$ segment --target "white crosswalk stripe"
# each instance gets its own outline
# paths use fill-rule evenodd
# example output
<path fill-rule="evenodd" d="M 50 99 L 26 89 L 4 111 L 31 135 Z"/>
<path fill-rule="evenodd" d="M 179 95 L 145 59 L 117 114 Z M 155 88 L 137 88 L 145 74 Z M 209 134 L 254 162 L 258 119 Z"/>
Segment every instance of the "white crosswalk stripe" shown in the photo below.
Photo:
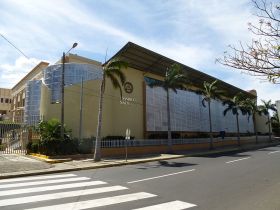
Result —
<path fill-rule="evenodd" d="M 88 180 L 91 178 L 83 177 L 78 177 L 76 178 L 59 179 L 54 180 L 40 181 L 30 182 L 16 183 L 10 184 L 0 185 L 0 188 L 4 188 L 5 189 L 9 188 L 22 187 L 36 185 L 51 184 L 64 182 L 68 182 L 81 181 Z"/>
<path fill-rule="evenodd" d="M 56 193 L 49 194 L 39 195 L 24 197 L 17 198 L 13 199 L 8 199 L 0 200 L 0 207 L 3 206 L 14 205 L 18 204 L 22 204 L 26 203 L 44 201 L 49 200 L 58 199 L 76 196 L 84 195 L 97 194 L 106 192 L 110 192 L 115 191 L 127 189 L 126 187 L 118 186 L 113 186 L 111 187 L 105 187 L 92 189 L 88 189 L 72 191 Z"/>
<path fill-rule="evenodd" d="M 132 201 L 143 199 L 147 198 L 156 197 L 156 195 L 144 192 L 139 192 L 141 193 L 135 193 L 117 196 L 115 196 L 104 198 L 96 199 L 85 201 L 69 203 L 57 205 L 46 207 L 33 208 L 32 210 L 46 210 L 53 209 L 51 210 L 71 209 L 79 210 L 83 209 L 100 207 L 105 206 L 122 203 Z M 32 209 L 27 209 L 30 210 Z"/>
<path fill-rule="evenodd" d="M 0 209 L 16 209 L 53 210 L 70 209 L 74 210 L 83 209 L 94 208 L 131 202 L 133 206 L 135 204 L 131 201 L 139 201 L 138 206 L 139 207 L 140 201 L 146 199 L 150 202 L 149 199 L 158 197 L 157 195 L 146 192 L 128 192 L 129 188 L 118 185 L 110 186 L 105 182 L 96 180 L 96 181 L 91 180 L 91 178 L 83 177 L 79 177 L 74 174 L 61 174 L 57 175 L 51 175 L 28 177 L 14 179 L 0 180 Z M 178 210 L 191 208 L 197 205 L 185 202 L 176 200 L 164 203 L 155 204 L 139 208 L 137 210 L 153 210 L 159 209 Z M 109 196 L 105 193 L 110 193 L 110 196 Z M 97 195 L 97 199 L 93 197 Z"/>
<path fill-rule="evenodd" d="M 93 186 L 106 184 L 106 182 L 98 181 L 90 181 L 88 182 L 83 182 L 67 184 L 56 185 L 50 186 L 36 187 L 21 189 L 16 189 L 10 190 L 0 191 L 0 196 L 15 195 L 27 193 L 40 192 L 48 191 L 53 190 L 58 190 L 76 188 L 80 187 Z"/>
<path fill-rule="evenodd" d="M 14 182 L 24 181 L 41 180 L 48 179 L 61 178 L 74 177 L 78 175 L 72 174 L 60 174 L 58 175 L 54 175 L 42 176 L 26 177 L 19 178 L 7 179 L 0 180 L 0 184 L 3 183 L 11 182 L 15 183 Z"/>
<path fill-rule="evenodd" d="M 164 209 L 173 210 L 181 210 L 197 206 L 194 204 L 189 203 L 180 201 L 171 201 L 173 202 L 161 203 L 163 204 L 154 205 L 146 207 L 135 209 L 133 210 L 160 210 Z"/>

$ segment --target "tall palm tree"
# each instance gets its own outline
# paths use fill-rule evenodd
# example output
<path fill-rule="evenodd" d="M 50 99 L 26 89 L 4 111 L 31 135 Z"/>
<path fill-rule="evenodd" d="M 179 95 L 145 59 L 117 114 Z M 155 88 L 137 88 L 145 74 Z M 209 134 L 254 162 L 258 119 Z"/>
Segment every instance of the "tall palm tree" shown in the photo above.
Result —
<path fill-rule="evenodd" d="M 227 105 L 227 108 L 223 111 L 224 117 L 226 115 L 228 111 L 232 111 L 232 114 L 236 116 L 237 130 L 237 136 L 238 146 L 241 146 L 240 139 L 239 119 L 239 112 L 241 112 L 244 116 L 247 112 L 247 110 L 244 104 L 244 100 L 246 99 L 245 95 L 241 94 L 243 93 L 239 93 L 232 98 L 232 99 L 224 101 L 223 104 L 223 105 Z"/>
<path fill-rule="evenodd" d="M 212 125 L 211 108 L 211 100 L 214 99 L 220 99 L 222 94 L 225 92 L 223 91 L 218 89 L 217 86 L 216 87 L 218 81 L 216 80 L 211 83 L 204 81 L 203 86 L 204 88 L 202 89 L 200 93 L 204 96 L 202 100 L 202 103 L 205 108 L 206 106 L 205 102 L 207 102 L 208 106 L 209 121 L 210 137 L 210 149 L 214 149 L 213 144 L 213 138 Z"/>
<path fill-rule="evenodd" d="M 248 98 L 246 98 L 244 102 L 245 109 L 247 109 L 248 119 L 249 121 L 249 117 L 252 115 L 254 130 L 256 141 L 255 143 L 258 144 L 258 136 L 256 128 L 256 114 L 261 115 L 261 112 L 257 104 L 257 103 L 256 99 Z"/>
<path fill-rule="evenodd" d="M 170 110 L 170 93 L 169 91 L 170 89 L 176 93 L 178 93 L 176 89 L 183 88 L 187 81 L 187 79 L 186 75 L 182 73 L 182 70 L 180 65 L 175 63 L 168 68 L 167 68 L 164 80 L 163 81 L 155 80 L 148 85 L 151 87 L 161 87 L 166 91 L 167 95 L 167 111 L 168 131 L 168 142 L 169 152 L 172 152 L 172 140 L 171 129 Z"/>
<path fill-rule="evenodd" d="M 260 109 L 263 114 L 267 116 L 267 121 L 268 119 L 267 123 L 269 128 L 269 140 L 272 141 L 271 134 L 271 127 L 270 116 L 269 112 L 270 110 L 273 111 L 277 111 L 276 106 L 275 104 L 272 104 L 271 100 L 267 101 L 261 100 L 263 104 L 263 105 L 260 106 Z"/>
<path fill-rule="evenodd" d="M 95 149 L 94 157 L 94 161 L 100 161 L 101 159 L 101 138 L 102 118 L 103 104 L 105 88 L 106 86 L 106 79 L 109 79 L 115 89 L 119 89 L 121 98 L 122 98 L 122 86 L 126 80 L 125 76 L 121 70 L 123 68 L 127 68 L 127 63 L 117 58 L 115 58 L 104 64 L 102 68 L 103 70 L 103 76 L 100 87 L 100 97 L 99 102 L 98 119 L 96 136 Z"/>

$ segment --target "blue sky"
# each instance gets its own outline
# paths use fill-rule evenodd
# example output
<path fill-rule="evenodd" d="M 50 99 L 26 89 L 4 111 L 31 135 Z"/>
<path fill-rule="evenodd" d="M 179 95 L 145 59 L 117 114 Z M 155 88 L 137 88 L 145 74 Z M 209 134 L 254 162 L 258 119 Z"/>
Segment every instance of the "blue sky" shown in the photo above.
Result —
<path fill-rule="evenodd" d="M 79 42 L 78 47 L 71 52 L 103 62 L 108 47 L 108 57 L 110 57 L 129 41 L 133 42 L 218 78 L 245 90 L 256 89 L 260 99 L 280 100 L 280 85 L 275 85 L 264 82 L 233 69 L 227 68 L 215 63 L 216 58 L 221 57 L 229 44 L 236 44 L 240 41 L 249 42 L 252 38 L 248 30 L 248 22 L 257 22 L 257 18 L 252 15 L 255 11 L 250 0 L 240 0 L 236 1 L 228 0 L 110 0 L 103 1 L 97 0 L 83 0 L 79 1 L 71 0 L 0 0 L 0 33 L 4 35 L 25 53 L 31 59 L 26 59 L 7 43 L 4 39 L 0 36 L 0 69 L 1 87 L 11 88 L 15 84 L 40 61 L 44 60 L 53 63 L 61 57 L 63 51 L 68 50 L 74 42 Z"/>

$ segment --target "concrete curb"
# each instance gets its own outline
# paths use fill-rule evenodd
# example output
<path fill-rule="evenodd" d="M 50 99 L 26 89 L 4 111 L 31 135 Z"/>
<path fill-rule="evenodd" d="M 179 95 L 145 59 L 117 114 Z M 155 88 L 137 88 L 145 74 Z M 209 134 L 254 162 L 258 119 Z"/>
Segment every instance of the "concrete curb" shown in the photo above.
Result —
<path fill-rule="evenodd" d="M 218 154 L 221 154 L 229 152 L 239 152 L 253 150 L 260 148 L 262 148 L 279 145 L 280 143 L 280 142 L 274 143 L 258 145 L 244 146 L 240 148 L 230 148 L 221 150 L 217 150 L 202 152 L 201 151 L 196 153 L 188 154 L 175 155 L 170 157 L 161 157 L 145 159 L 141 160 L 137 160 L 125 162 L 117 162 L 111 163 L 91 166 L 77 167 L 61 169 L 48 170 L 48 169 L 36 172 L 29 172 L 27 171 L 23 172 L 19 172 L 16 174 L 14 174 L 0 175 L 0 179 L 4 179 L 20 177 L 29 176 L 40 175 L 58 173 L 59 173 L 84 170 L 97 169 L 104 168 L 121 166 L 128 165 L 132 165 L 142 163 L 157 161 L 162 160 L 168 160 L 182 158 L 186 157 L 203 156 Z M 37 157 L 35 156 L 35 158 L 43 158 Z"/>
<path fill-rule="evenodd" d="M 116 163 L 112 163 L 100 165 L 90 166 L 80 167 L 76 167 L 64 169 L 48 170 L 41 171 L 37 172 L 29 172 L 27 171 L 23 173 L 24 172 L 19 172 L 18 174 L 0 175 L 0 180 L 3 179 L 4 179 L 29 176 L 40 175 L 48 174 L 59 173 L 67 172 L 84 170 L 95 169 L 104 168 L 121 166 L 126 165 L 132 165 L 140 163 L 151 162 L 155 161 L 164 160 L 174 159 L 186 157 L 183 155 L 176 155 L 176 157 L 169 157 L 153 159 L 139 160 L 137 161 Z"/>

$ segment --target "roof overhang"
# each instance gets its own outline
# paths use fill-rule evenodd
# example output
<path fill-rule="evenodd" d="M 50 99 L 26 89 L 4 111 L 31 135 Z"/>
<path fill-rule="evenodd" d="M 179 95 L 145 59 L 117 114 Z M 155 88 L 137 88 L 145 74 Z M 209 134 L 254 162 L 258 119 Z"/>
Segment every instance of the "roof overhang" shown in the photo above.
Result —
<path fill-rule="evenodd" d="M 118 51 L 110 60 L 117 57 L 124 61 L 128 63 L 129 67 L 146 72 L 148 72 L 162 76 L 164 76 L 167 68 L 171 66 L 172 64 L 176 63 L 180 64 L 190 80 L 193 85 L 199 88 L 203 87 L 203 81 L 211 82 L 215 80 L 219 81 L 217 85 L 221 89 L 227 92 L 229 96 L 233 96 L 240 92 L 244 93 L 250 97 L 255 98 L 256 96 L 248 92 L 220 80 L 202 72 L 171 59 L 143 47 L 129 41 L 125 46 Z"/>

